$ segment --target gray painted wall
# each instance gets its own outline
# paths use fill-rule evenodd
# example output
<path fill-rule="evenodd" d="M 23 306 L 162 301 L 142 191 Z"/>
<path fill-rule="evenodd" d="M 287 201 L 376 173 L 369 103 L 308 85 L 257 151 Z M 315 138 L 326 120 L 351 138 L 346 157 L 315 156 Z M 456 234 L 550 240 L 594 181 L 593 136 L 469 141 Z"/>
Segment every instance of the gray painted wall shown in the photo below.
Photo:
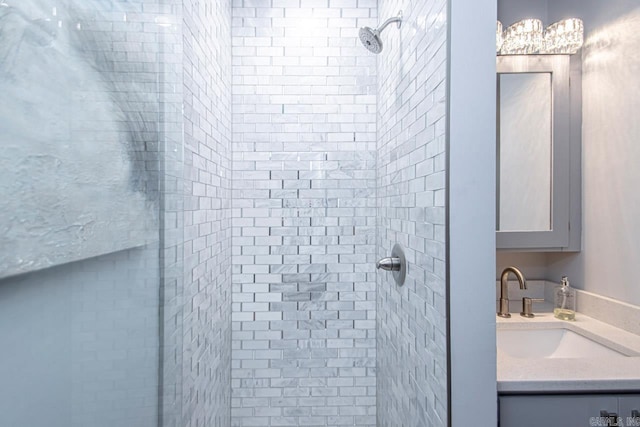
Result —
<path fill-rule="evenodd" d="M 450 325 L 451 427 L 461 427 L 470 425 L 497 426 L 495 291 L 493 278 L 495 261 L 495 202 L 496 198 L 495 153 L 496 118 L 495 103 L 495 27 L 496 5 L 493 0 L 450 1 L 449 121 L 449 189 L 448 236 Z"/>
<path fill-rule="evenodd" d="M 495 278 L 498 280 L 502 271 L 509 266 L 515 266 L 520 269 L 527 280 L 546 280 L 548 273 L 548 254 L 541 252 L 535 252 L 531 253 L 521 252 L 514 252 L 498 251 L 496 255 L 496 269 Z"/>
<path fill-rule="evenodd" d="M 536 18 L 542 20 L 544 24 L 548 23 L 548 0 L 497 0 L 498 14 L 498 19 L 502 22 L 504 30 L 510 25 L 523 19 L 532 18 Z"/>
<path fill-rule="evenodd" d="M 640 162 L 640 151 L 637 142 L 640 137 L 640 127 L 637 119 L 640 115 L 640 101 L 636 95 L 640 92 L 640 56 L 640 36 L 636 30 L 640 25 L 640 6 L 637 2 L 621 0 L 604 4 L 596 1 L 576 2 L 562 1 L 550 7 L 550 15 L 557 17 L 572 15 L 583 19 L 586 27 L 585 45 L 582 51 L 583 74 L 583 251 L 575 256 L 549 256 L 549 278 L 557 281 L 561 275 L 569 275 L 572 283 L 579 288 L 640 306 L 640 288 L 630 272 L 634 269 L 640 256 L 640 201 L 637 195 L 637 184 L 640 180 L 640 173 L 636 165 Z"/>

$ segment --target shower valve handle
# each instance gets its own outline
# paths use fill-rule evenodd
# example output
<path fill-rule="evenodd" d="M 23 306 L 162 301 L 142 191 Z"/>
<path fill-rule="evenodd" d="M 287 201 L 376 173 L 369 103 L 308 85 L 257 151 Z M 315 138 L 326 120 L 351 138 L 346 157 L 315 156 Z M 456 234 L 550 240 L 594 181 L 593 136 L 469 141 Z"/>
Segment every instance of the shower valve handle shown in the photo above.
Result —
<path fill-rule="evenodd" d="M 401 271 L 401 262 L 400 258 L 394 257 L 388 257 L 380 260 L 376 263 L 376 268 L 381 269 L 387 271 Z"/>
<path fill-rule="evenodd" d="M 407 272 L 407 266 L 406 257 L 403 249 L 401 245 L 395 244 L 392 249 L 390 257 L 383 258 L 376 263 L 376 268 L 379 269 L 391 272 L 393 278 L 398 286 L 402 286 L 404 284 Z"/>

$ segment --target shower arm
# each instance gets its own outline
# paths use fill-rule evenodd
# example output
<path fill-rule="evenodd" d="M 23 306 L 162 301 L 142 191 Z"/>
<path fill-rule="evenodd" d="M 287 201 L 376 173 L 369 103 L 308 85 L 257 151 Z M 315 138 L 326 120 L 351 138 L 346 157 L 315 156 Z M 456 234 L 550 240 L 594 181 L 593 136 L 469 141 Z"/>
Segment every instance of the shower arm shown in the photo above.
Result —
<path fill-rule="evenodd" d="M 402 13 L 399 13 L 399 15 L 388 19 L 376 30 L 378 33 L 382 33 L 383 30 L 388 26 L 393 23 L 397 23 L 399 29 L 401 27 L 402 19 Z"/>

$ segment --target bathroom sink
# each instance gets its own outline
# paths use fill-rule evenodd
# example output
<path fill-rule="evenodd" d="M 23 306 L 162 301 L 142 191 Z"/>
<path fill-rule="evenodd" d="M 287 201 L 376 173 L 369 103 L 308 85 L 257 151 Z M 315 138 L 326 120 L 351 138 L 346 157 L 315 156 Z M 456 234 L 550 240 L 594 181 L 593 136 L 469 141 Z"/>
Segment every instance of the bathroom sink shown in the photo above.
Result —
<path fill-rule="evenodd" d="M 513 330 L 497 329 L 497 348 L 512 357 L 529 359 L 552 358 L 600 358 L 623 357 L 627 356 L 606 346 L 567 329 L 521 329 Z"/>

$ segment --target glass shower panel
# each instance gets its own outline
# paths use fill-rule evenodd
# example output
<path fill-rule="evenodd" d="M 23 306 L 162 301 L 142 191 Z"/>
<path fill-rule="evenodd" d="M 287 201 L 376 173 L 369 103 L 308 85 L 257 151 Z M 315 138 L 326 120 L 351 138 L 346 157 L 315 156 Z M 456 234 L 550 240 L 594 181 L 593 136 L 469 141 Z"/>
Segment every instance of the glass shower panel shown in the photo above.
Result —
<path fill-rule="evenodd" d="M 176 110 L 167 94 L 179 78 L 164 58 L 177 37 L 171 9 L 160 0 L 0 0 L 0 10 L 0 242 L 0 379 L 0 426 L 155 426 L 179 412 L 177 395 L 179 339 L 180 218 L 178 184 L 181 168 L 180 135 L 172 118 Z M 173 365 L 164 363 L 173 354 Z"/>

